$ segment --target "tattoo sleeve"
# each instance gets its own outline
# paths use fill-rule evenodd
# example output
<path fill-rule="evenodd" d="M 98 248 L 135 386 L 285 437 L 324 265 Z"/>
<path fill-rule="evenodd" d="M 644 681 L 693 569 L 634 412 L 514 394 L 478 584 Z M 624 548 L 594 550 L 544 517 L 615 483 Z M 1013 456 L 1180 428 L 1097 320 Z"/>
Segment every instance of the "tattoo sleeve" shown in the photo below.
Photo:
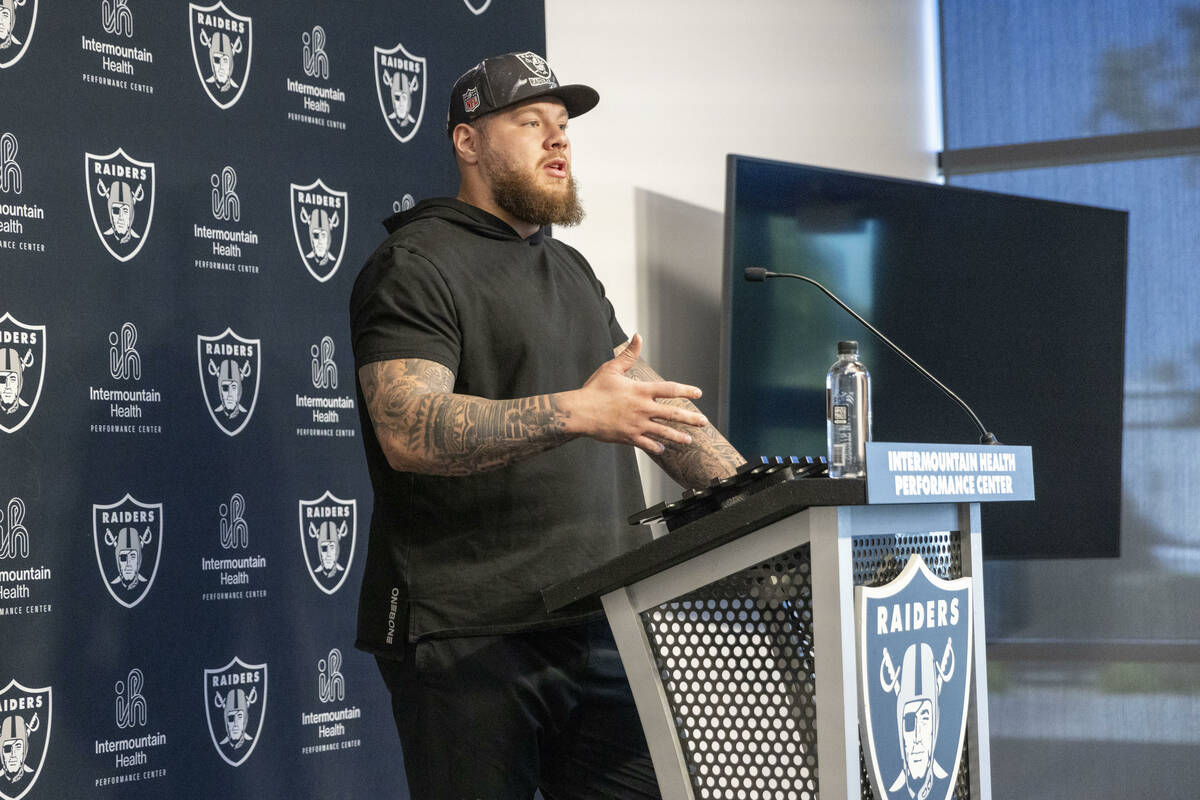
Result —
<path fill-rule="evenodd" d="M 664 441 L 664 452 L 651 458 L 678 483 L 688 488 L 698 489 L 710 485 L 713 479 L 731 476 L 745 460 L 741 455 L 712 424 L 701 428 L 664 420 L 663 424 L 687 432 L 692 438 L 691 444 L 687 445 Z M 626 374 L 633 379 L 641 381 L 660 381 L 664 379 L 640 358 Z M 669 398 L 656 401 L 668 405 L 682 407 L 692 411 L 699 411 L 692 402 L 684 398 Z"/>
<path fill-rule="evenodd" d="M 566 413 L 558 406 L 552 394 L 506 400 L 493 400 L 453 393 L 454 374 L 443 365 L 425 359 L 394 359 L 363 365 L 358 374 L 370 418 L 389 463 L 398 470 L 439 475 L 467 475 L 499 468 L 556 447 L 575 437 L 565 431 Z"/>

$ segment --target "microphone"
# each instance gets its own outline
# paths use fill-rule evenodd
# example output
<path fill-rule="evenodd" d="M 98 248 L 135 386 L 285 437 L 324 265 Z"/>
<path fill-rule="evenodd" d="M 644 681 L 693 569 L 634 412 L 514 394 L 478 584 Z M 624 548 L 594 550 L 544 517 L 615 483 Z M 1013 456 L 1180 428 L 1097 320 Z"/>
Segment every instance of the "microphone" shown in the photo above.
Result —
<path fill-rule="evenodd" d="M 768 278 L 784 277 L 801 280 L 816 287 L 846 311 L 891 349 L 898 354 L 911 366 L 936 386 L 967 413 L 980 431 L 980 444 L 1000 444 L 994 434 L 988 431 L 979 418 L 967 403 L 867 321 L 820 283 L 810 277 L 793 273 L 780 273 L 772 272 L 760 267 L 749 267 L 744 270 L 744 279 L 749 282 L 763 282 Z"/>

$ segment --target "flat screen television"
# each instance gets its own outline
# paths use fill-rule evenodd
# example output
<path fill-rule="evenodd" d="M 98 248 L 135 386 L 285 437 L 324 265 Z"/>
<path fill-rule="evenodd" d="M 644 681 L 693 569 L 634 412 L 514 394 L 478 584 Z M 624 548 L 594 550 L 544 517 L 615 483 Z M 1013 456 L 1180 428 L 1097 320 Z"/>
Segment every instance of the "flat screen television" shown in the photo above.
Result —
<path fill-rule="evenodd" d="M 875 441 L 977 443 L 979 434 L 970 417 L 816 288 L 796 280 L 744 281 L 745 267 L 804 274 L 822 283 L 962 397 L 1002 443 L 1032 446 L 1037 501 L 984 506 L 984 554 L 995 558 L 1119 556 L 1128 212 L 730 155 L 728 159 L 722 334 L 721 425 L 744 455 L 825 455 L 824 379 L 840 340 L 856 339 L 872 380 Z"/>

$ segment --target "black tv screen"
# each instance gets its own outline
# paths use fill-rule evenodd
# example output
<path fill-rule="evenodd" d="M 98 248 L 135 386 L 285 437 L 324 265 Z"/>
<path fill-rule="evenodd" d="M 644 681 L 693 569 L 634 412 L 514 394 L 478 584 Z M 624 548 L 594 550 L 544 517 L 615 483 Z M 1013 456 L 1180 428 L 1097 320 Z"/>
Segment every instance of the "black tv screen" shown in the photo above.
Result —
<path fill-rule="evenodd" d="M 815 287 L 795 280 L 744 281 L 745 267 L 804 274 L 822 283 L 962 397 L 1002 443 L 1032 446 L 1037 501 L 984 505 L 984 553 L 994 558 L 1119 556 L 1127 234 L 1127 212 L 730 155 L 727 164 L 726 241 L 722 344 L 722 426 L 744 455 L 825 455 L 825 376 L 840 340 L 855 339 L 871 376 L 875 441 L 977 443 L 980 434 L 969 416 Z"/>

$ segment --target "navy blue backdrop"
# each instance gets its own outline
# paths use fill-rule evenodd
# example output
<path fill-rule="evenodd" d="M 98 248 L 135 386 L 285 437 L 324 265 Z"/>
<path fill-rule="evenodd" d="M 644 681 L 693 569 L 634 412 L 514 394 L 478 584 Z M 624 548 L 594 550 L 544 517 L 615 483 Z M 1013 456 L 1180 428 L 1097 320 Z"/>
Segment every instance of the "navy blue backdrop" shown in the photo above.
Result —
<path fill-rule="evenodd" d="M 371 501 L 358 428 L 346 305 L 356 271 L 383 234 L 380 219 L 421 197 L 455 192 L 456 178 L 444 129 L 448 89 L 455 77 L 485 55 L 512 50 L 545 51 L 544 8 L 539 0 L 277 0 L 234 0 L 230 5 L 158 0 L 4 0 L 0 5 L 0 635 L 0 798 L 406 797 L 387 695 L 371 658 L 353 649 L 354 616 Z"/>

